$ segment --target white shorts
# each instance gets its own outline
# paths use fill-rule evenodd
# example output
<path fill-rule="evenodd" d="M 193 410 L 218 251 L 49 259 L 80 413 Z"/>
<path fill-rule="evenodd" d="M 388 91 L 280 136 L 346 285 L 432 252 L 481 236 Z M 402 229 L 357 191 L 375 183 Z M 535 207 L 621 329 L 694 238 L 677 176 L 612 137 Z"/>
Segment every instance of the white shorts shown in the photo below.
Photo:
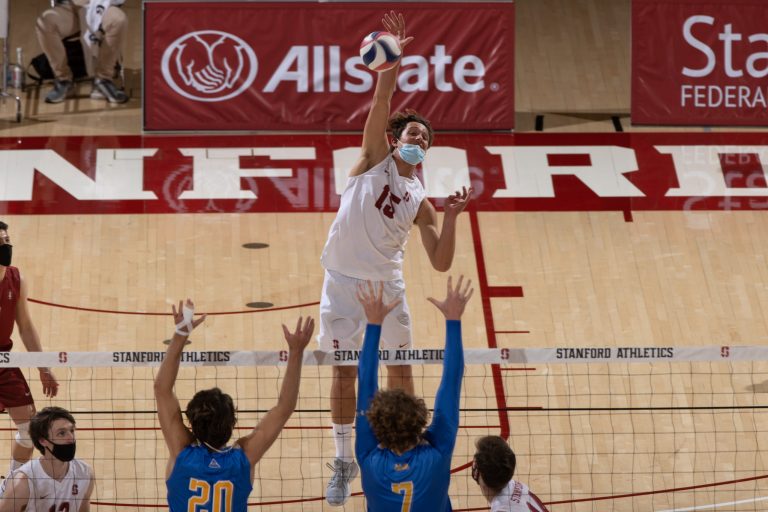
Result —
<path fill-rule="evenodd" d="M 367 321 L 364 310 L 356 297 L 358 285 L 367 281 L 346 276 L 337 272 L 326 269 L 320 304 L 320 328 L 317 340 L 321 350 L 327 351 L 338 350 L 357 350 L 361 348 Z M 383 281 L 385 302 L 401 299 L 400 304 L 386 316 L 382 325 L 381 348 L 394 349 L 407 349 L 412 348 L 411 321 L 405 295 L 404 280 Z"/>

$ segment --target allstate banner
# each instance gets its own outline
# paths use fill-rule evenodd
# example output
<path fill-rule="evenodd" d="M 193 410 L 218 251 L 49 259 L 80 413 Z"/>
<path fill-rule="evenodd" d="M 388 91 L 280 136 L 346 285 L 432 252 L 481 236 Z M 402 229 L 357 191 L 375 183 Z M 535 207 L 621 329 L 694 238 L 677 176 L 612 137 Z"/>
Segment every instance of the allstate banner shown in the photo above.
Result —
<path fill-rule="evenodd" d="M 632 91 L 631 112 L 633 124 L 722 125 L 768 125 L 768 1 L 762 0 L 632 0 Z"/>
<path fill-rule="evenodd" d="M 368 33 L 382 29 L 381 18 L 391 10 L 405 14 L 407 35 L 415 38 L 405 49 L 392 106 L 393 110 L 412 108 L 429 118 L 437 130 L 466 129 L 512 129 L 514 125 L 513 85 L 514 18 L 512 2 L 433 3 L 185 2 L 158 1 L 144 3 L 144 126 L 145 130 L 362 130 L 375 86 L 376 74 L 366 68 L 359 55 L 360 42 Z"/>

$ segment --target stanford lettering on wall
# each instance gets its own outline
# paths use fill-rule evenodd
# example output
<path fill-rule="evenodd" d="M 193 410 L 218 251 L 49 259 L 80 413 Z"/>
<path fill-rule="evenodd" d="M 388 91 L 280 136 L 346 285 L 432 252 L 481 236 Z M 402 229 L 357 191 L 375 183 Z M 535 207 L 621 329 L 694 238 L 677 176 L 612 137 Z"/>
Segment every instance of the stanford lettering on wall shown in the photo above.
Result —
<path fill-rule="evenodd" d="M 337 210 L 348 172 L 359 155 L 360 135 L 274 135 L 266 136 L 167 136 L 16 138 L 0 138 L 0 214 L 109 213 L 331 212 Z M 418 172 L 429 198 L 441 209 L 444 199 L 463 186 L 473 186 L 476 192 L 470 208 L 479 211 L 618 211 L 627 214 L 634 210 L 751 210 L 768 208 L 768 188 L 765 174 L 768 167 L 768 135 L 759 133 L 719 134 L 644 133 L 626 134 L 438 134 Z"/>

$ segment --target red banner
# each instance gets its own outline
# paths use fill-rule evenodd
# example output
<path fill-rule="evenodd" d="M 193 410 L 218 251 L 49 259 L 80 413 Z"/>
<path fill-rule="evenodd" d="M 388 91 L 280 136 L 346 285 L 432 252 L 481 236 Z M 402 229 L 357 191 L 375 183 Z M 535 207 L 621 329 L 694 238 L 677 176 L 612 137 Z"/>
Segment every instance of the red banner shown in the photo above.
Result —
<path fill-rule="evenodd" d="M 360 137 L 351 135 L 274 135 L 266 136 L 196 136 L 0 138 L 0 214 L 332 212 L 337 210 L 348 171 L 359 156 Z M 470 208 L 482 211 L 621 211 L 630 219 L 632 210 L 745 210 L 768 209 L 768 135 L 759 133 L 677 134 L 473 134 L 439 135 L 418 171 L 429 197 L 441 208 L 445 198 L 463 186 L 473 186 L 476 192 Z"/>
<path fill-rule="evenodd" d="M 357 3 L 167 2 L 145 2 L 144 8 L 144 130 L 362 130 L 377 77 L 363 63 L 358 51 L 364 35 L 382 29 L 381 16 L 390 9 L 405 14 L 407 34 L 415 38 L 405 49 L 392 106 L 393 111 L 411 107 L 427 117 L 437 130 L 470 129 L 512 129 L 514 124 L 514 17 L 512 1 L 468 3 Z"/>
<path fill-rule="evenodd" d="M 632 0 L 632 120 L 634 124 L 685 125 L 768 125 L 768 3 L 762 0 Z"/>

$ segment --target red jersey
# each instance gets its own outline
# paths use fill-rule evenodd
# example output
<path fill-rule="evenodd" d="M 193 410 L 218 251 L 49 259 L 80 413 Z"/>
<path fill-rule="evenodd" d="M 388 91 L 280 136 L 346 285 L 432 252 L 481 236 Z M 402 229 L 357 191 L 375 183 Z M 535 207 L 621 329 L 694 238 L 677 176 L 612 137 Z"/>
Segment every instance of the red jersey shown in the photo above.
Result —
<path fill-rule="evenodd" d="M 13 345 L 11 338 L 16 317 L 16 308 L 20 295 L 21 282 L 18 268 L 11 266 L 6 268 L 5 276 L 0 283 L 0 351 L 10 351 Z"/>

